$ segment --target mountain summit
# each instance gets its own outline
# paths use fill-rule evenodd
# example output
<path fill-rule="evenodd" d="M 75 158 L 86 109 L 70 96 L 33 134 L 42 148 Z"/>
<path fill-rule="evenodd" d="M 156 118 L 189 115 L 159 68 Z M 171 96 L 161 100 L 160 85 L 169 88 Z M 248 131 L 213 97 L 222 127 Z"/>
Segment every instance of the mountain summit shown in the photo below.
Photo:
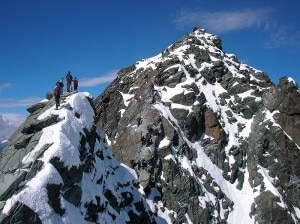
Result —
<path fill-rule="evenodd" d="M 220 38 L 201 29 L 196 29 L 153 57 L 141 60 L 119 71 L 118 76 L 103 93 L 94 99 L 87 93 L 64 93 L 61 110 L 55 110 L 54 98 L 34 105 L 28 109 L 31 114 L 9 140 L 0 157 L 0 223 L 164 223 L 229 223 L 233 224 L 248 223 L 297 223 L 300 218 L 300 160 L 299 156 L 300 136 L 300 96 L 298 86 L 291 78 L 283 77 L 276 87 L 265 73 L 239 61 L 235 55 L 223 52 Z"/>
<path fill-rule="evenodd" d="M 117 159 L 135 168 L 140 182 L 148 198 L 155 201 L 159 213 L 166 213 L 166 207 L 172 223 L 293 223 L 300 218 L 300 196 L 299 181 L 300 163 L 299 156 L 300 134 L 300 97 L 297 84 L 290 78 L 282 78 L 278 86 L 274 85 L 265 73 L 239 61 L 235 55 L 223 52 L 220 38 L 203 30 L 197 29 L 166 48 L 162 53 L 150 58 L 139 61 L 127 68 L 121 70 L 113 83 L 94 101 L 98 116 L 97 126 L 105 131 L 111 147 Z M 134 165 L 143 163 L 142 168 Z"/>

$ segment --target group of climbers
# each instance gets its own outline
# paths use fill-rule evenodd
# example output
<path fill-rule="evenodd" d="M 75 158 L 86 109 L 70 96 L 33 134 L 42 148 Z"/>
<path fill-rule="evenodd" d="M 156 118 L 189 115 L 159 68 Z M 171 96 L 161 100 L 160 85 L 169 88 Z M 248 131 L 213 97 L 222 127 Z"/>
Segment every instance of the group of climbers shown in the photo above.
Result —
<path fill-rule="evenodd" d="M 145 159 L 141 159 L 137 161 L 133 160 L 130 160 L 131 165 L 131 169 L 132 168 L 134 169 L 137 165 L 137 169 L 140 170 L 141 168 L 144 169 L 147 167 L 147 161 L 146 163 Z"/>
<path fill-rule="evenodd" d="M 163 62 L 159 62 L 155 64 L 157 69 L 159 73 L 155 76 L 154 83 L 150 83 L 148 91 L 150 98 L 150 104 L 154 104 L 156 101 L 157 90 L 155 89 L 155 85 L 159 86 L 163 86 L 162 76 L 160 72 L 163 69 Z M 153 143 L 152 137 L 155 136 L 159 135 L 159 132 L 156 126 L 154 124 L 152 125 L 148 125 L 146 134 L 143 134 L 143 132 L 141 132 L 141 137 L 140 139 L 142 146 L 150 147 Z M 143 169 L 147 167 L 147 162 L 143 159 L 139 159 L 138 161 L 132 160 L 130 161 L 132 169 L 138 166 L 138 169 L 142 168 Z M 138 128 L 141 124 L 142 124 L 143 120 L 140 114 L 136 118 Z"/>
<path fill-rule="evenodd" d="M 146 145 L 146 147 L 150 147 L 148 146 L 152 145 L 153 141 L 152 143 L 152 137 L 150 133 L 148 131 L 145 136 L 144 134 L 143 136 L 143 133 L 141 133 L 141 141 L 142 145 Z"/>
<path fill-rule="evenodd" d="M 147 127 L 147 131 L 146 135 L 143 135 L 143 131 L 141 134 L 141 141 L 142 145 L 146 145 L 146 147 L 148 147 L 153 144 L 152 139 L 152 138 L 155 134 L 156 137 L 159 133 L 158 129 L 157 128 L 153 123 L 152 125 L 148 125 Z"/>
<path fill-rule="evenodd" d="M 76 77 L 75 76 L 73 80 L 73 77 L 70 72 L 71 71 L 69 71 L 66 76 L 67 84 L 67 92 L 70 92 L 71 90 L 71 85 L 73 82 L 74 91 L 76 91 L 78 87 L 78 81 Z"/>
<path fill-rule="evenodd" d="M 156 125 L 154 124 L 150 124 L 152 125 L 147 125 L 147 131 L 145 135 L 141 131 L 141 136 L 140 140 L 141 142 L 141 146 L 143 146 L 150 147 L 153 143 L 153 139 L 152 141 L 153 136 L 157 136 L 159 135 L 159 131 Z M 137 160 L 130 160 L 131 166 L 134 170 L 135 167 L 137 167 L 139 171 L 142 167 L 142 169 L 146 169 L 148 166 L 147 161 L 143 158 L 141 158 Z M 141 116 L 142 115 L 138 115 L 136 119 L 137 123 L 138 127 L 139 126 L 142 124 L 143 120 Z"/>
<path fill-rule="evenodd" d="M 63 83 L 64 78 L 62 76 L 56 83 L 56 85 L 53 92 L 55 99 L 56 107 L 56 111 L 60 105 L 60 98 L 63 92 L 64 82 Z M 78 87 L 78 81 L 76 77 L 74 77 L 74 79 L 69 70 L 66 76 L 67 84 L 67 92 L 70 92 L 71 90 L 71 85 L 73 82 L 73 87 L 74 91 L 77 91 Z"/>

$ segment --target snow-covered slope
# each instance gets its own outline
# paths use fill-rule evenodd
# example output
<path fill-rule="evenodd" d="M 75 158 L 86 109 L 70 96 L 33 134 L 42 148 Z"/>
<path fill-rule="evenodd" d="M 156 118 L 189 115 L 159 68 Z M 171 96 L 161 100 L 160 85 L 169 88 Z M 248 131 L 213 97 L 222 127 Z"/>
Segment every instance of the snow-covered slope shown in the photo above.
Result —
<path fill-rule="evenodd" d="M 280 106 L 282 101 L 278 102 L 267 95 L 286 89 L 299 100 L 299 91 L 294 81 L 289 78 L 282 79 L 280 88 L 276 88 L 265 73 L 241 62 L 232 54 L 227 54 L 222 51 L 221 40 L 216 36 L 208 33 L 204 30 L 197 30 L 174 43 L 157 56 L 139 61 L 127 68 L 120 71 L 117 79 L 95 101 L 99 118 L 98 125 L 106 131 L 111 146 L 118 159 L 129 165 L 145 161 L 144 169 L 135 169 L 144 188 L 156 189 L 157 206 L 160 211 L 168 208 L 173 221 L 190 223 L 204 222 L 221 223 L 225 221 L 229 223 L 292 223 L 300 218 L 298 197 L 299 172 L 299 148 L 297 136 L 289 136 L 299 129 L 281 129 L 280 119 L 299 119 L 293 115 L 299 113 L 299 106 L 287 116 Z M 151 134 L 152 142 L 144 145 L 139 138 L 147 133 Z M 137 124 L 136 117 L 142 118 L 142 124 Z M 153 88 L 149 87 L 151 83 L 155 84 Z M 150 92 L 154 92 L 154 96 L 150 96 Z M 269 201 L 273 201 L 270 206 Z"/>
<path fill-rule="evenodd" d="M 38 141 L 35 146 L 28 150 L 30 143 L 26 147 L 27 151 L 21 159 L 16 169 L 12 169 L 9 163 L 0 163 L 3 173 L 10 172 L 17 176 L 22 171 L 22 178 L 13 180 L 7 175 L 0 175 L 1 182 L 7 180 L 12 182 L 13 190 L 9 184 L 0 187 L 1 203 L 1 223 L 24 223 L 26 219 L 31 223 L 95 223 L 134 223 L 137 218 L 149 223 L 160 216 L 153 218 L 150 211 L 150 206 L 143 198 L 143 190 L 138 188 L 136 173 L 132 169 L 116 160 L 107 145 L 104 133 L 100 130 L 95 128 L 94 121 L 94 111 L 90 102 L 88 93 L 77 93 L 66 96 L 60 110 L 55 110 L 52 100 L 47 107 L 37 115 L 37 120 L 41 121 L 53 116 L 57 119 L 53 124 L 43 128 L 38 135 Z"/>

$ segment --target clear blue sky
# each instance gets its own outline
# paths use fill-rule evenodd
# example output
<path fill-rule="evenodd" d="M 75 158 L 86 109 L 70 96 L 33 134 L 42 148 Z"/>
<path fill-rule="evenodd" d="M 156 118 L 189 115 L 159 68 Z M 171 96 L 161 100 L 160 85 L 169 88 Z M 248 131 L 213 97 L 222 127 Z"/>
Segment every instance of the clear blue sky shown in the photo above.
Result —
<path fill-rule="evenodd" d="M 299 18 L 300 4 L 298 0 L 275 1 L 269 0 L 251 0 L 247 1 L 235 0 L 226 1 L 174 0 L 150 0 L 144 1 L 128 0 L 124 1 L 120 0 L 101 1 L 95 0 L 0 0 L 0 114 L 15 114 L 28 115 L 26 108 L 44 98 L 46 93 L 52 90 L 57 79 L 65 76 L 68 70 L 79 79 L 79 91 L 89 91 L 95 97 L 100 94 L 110 81 L 114 78 L 117 71 L 132 64 L 138 60 L 156 55 L 169 45 L 190 31 L 195 24 L 211 33 L 219 35 L 223 42 L 223 50 L 227 53 L 235 53 L 239 60 L 265 72 L 270 76 L 273 82 L 277 84 L 279 77 L 287 75 L 293 77 L 299 84 L 300 48 L 300 23 Z"/>

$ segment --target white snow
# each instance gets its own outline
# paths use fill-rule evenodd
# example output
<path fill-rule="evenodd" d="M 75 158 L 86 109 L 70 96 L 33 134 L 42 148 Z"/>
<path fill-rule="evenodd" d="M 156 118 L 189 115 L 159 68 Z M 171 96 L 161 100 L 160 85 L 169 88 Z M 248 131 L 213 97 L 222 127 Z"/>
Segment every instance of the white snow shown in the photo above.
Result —
<path fill-rule="evenodd" d="M 123 93 L 120 91 L 119 91 L 123 98 L 124 105 L 127 107 L 129 105 L 130 101 L 134 96 L 134 94 L 129 94 Z"/>
<path fill-rule="evenodd" d="M 126 110 L 125 109 L 121 109 L 119 112 L 121 113 L 121 118 L 122 118 L 124 113 Z"/>
<path fill-rule="evenodd" d="M 158 147 L 159 149 L 170 145 L 171 142 L 166 136 L 160 143 Z"/>
<path fill-rule="evenodd" d="M 65 211 L 63 216 L 58 215 L 49 204 L 47 185 L 52 184 L 61 185 L 63 181 L 58 171 L 49 161 L 55 157 L 67 168 L 78 167 L 82 164 L 79 155 L 79 147 L 81 135 L 85 135 L 84 129 L 89 130 L 94 126 L 94 112 L 87 98 L 88 93 L 76 93 L 67 97 L 60 110 L 56 110 L 52 107 L 39 116 L 39 119 L 43 119 L 50 115 L 58 115 L 58 119 L 56 123 L 43 129 L 38 143 L 34 149 L 26 155 L 22 161 L 24 165 L 29 164 L 35 161 L 43 147 L 48 144 L 49 148 L 42 155 L 39 159 L 43 162 L 42 168 L 30 181 L 21 183 L 27 185 L 24 189 L 10 197 L 6 202 L 2 210 L 3 214 L 8 214 L 13 206 L 18 202 L 25 204 L 37 214 L 43 223 L 66 223 L 78 224 L 91 223 L 84 219 L 87 209 L 85 204 L 92 201 L 96 204 L 99 203 L 104 206 L 107 206 L 106 211 L 99 213 L 98 223 L 126 223 L 129 219 L 128 214 L 123 210 L 118 213 L 107 203 L 107 199 L 103 196 L 105 189 L 109 189 L 113 194 L 117 196 L 117 201 L 121 200 L 119 195 L 123 192 L 131 192 L 133 195 L 133 203 L 142 200 L 143 194 L 137 189 L 132 187 L 137 180 L 136 172 L 124 164 L 119 163 L 114 157 L 111 151 L 107 149 L 106 136 L 99 128 L 97 132 L 103 141 L 96 141 L 95 146 L 93 150 L 102 152 L 105 159 L 101 160 L 98 156 L 95 156 L 93 166 L 90 172 L 84 172 L 82 179 L 78 184 L 82 188 L 81 204 L 78 208 L 60 196 L 61 207 Z M 116 219 L 114 221 L 109 213 L 115 215 Z M 167 214 L 160 213 L 158 219 L 162 215 L 166 218 Z M 90 145 L 85 145 L 86 150 L 90 150 Z M 99 202 L 96 201 L 96 196 L 100 198 Z M 118 187 L 120 183 L 124 186 L 122 188 Z M 102 180 L 102 183 L 97 183 L 98 180 Z M 150 209 L 149 205 L 145 204 Z"/>
<path fill-rule="evenodd" d="M 258 171 L 264 178 L 264 184 L 267 190 L 271 192 L 280 199 L 280 201 L 282 202 L 278 203 L 283 209 L 287 209 L 286 205 L 284 204 L 283 199 L 281 195 L 278 191 L 273 185 L 272 183 L 274 179 L 275 178 L 271 178 L 268 174 L 268 171 L 264 168 L 262 166 L 258 165 Z"/>

